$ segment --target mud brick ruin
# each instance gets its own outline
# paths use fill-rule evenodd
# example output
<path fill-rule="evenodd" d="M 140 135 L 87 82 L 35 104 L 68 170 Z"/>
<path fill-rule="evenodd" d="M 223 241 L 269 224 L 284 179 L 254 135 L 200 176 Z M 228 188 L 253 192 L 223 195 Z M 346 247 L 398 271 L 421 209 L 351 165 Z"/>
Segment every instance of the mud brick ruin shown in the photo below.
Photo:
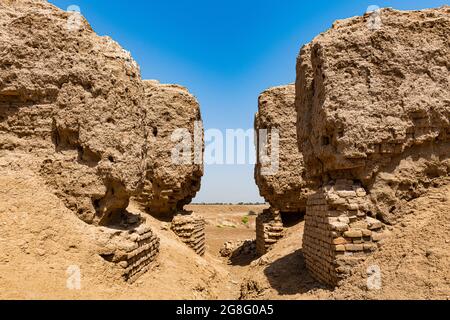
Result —
<path fill-rule="evenodd" d="M 308 268 L 314 275 L 325 283 L 336 284 L 345 276 L 350 274 L 351 267 L 362 261 L 366 254 L 370 254 L 377 249 L 377 242 L 383 238 L 383 222 L 368 216 L 369 201 L 366 192 L 359 184 L 355 184 L 350 180 L 337 180 L 336 183 L 327 185 L 316 193 L 309 196 L 307 214 L 305 220 L 305 231 L 303 241 L 303 249 Z"/>
<path fill-rule="evenodd" d="M 319 280 L 334 286 L 351 273 L 352 268 L 377 249 L 386 225 L 395 223 L 403 203 L 421 195 L 440 177 L 448 176 L 450 171 L 449 138 L 450 119 L 449 50 L 448 35 L 450 31 L 449 7 L 409 12 L 386 9 L 380 10 L 382 25 L 374 29 L 370 24 L 370 14 L 335 22 L 331 29 L 323 33 L 301 49 L 297 65 L 297 77 L 295 88 L 288 86 L 270 89 L 261 95 L 255 122 L 255 129 L 280 128 L 280 169 L 275 175 L 264 176 L 260 173 L 263 166 L 259 158 L 255 171 L 255 179 L 262 195 L 276 212 L 306 211 L 303 250 L 310 273 Z M 271 215 L 267 211 L 257 225 L 258 251 L 263 255 L 274 240 L 268 236 Z"/>
<path fill-rule="evenodd" d="M 377 250 L 388 226 L 396 223 L 405 203 L 419 197 L 450 174 L 450 6 L 440 8 L 415 11 L 379 10 L 380 24 L 373 26 L 371 14 L 339 21 L 302 48 L 298 57 L 296 83 L 270 89 L 261 94 L 254 125 L 257 131 L 267 130 L 267 140 L 257 139 L 257 152 L 263 145 L 270 154 L 275 145 L 275 131 L 279 133 L 279 160 L 277 169 L 271 173 L 264 170 L 273 165 L 258 155 L 255 178 L 261 194 L 271 205 L 256 221 L 256 251 L 263 256 L 283 235 L 283 215 L 304 215 L 303 252 L 308 270 L 317 279 L 334 287 L 352 272 L 353 268 Z M 199 191 L 203 168 L 203 130 L 199 104 L 186 88 L 142 79 L 139 67 L 128 52 L 110 38 L 98 36 L 83 17 L 70 24 L 73 13 L 63 11 L 43 0 L 9 0 L 0 2 L 0 153 L 8 159 L 9 170 L 28 169 L 55 196 L 94 233 L 98 247 L 93 252 L 122 270 L 123 279 L 132 282 L 149 269 L 158 257 L 160 242 L 157 232 L 150 227 L 150 220 L 170 221 L 174 233 L 200 256 L 205 254 L 205 220 L 183 210 Z M 171 155 L 177 144 L 172 135 L 176 129 L 185 129 L 192 153 L 184 163 L 174 163 Z M 132 200 L 142 208 L 138 215 L 128 211 Z"/>
<path fill-rule="evenodd" d="M 162 217 L 169 217 L 183 210 L 184 204 L 189 204 L 200 188 L 201 177 L 203 176 L 203 150 L 204 146 L 202 121 L 200 111 L 200 107 L 195 97 L 190 94 L 186 88 L 176 85 L 167 85 L 154 81 L 144 81 L 145 89 L 145 102 L 148 150 L 147 155 L 147 168 L 144 189 L 137 199 L 148 213 Z M 193 153 L 188 162 L 177 163 L 173 161 L 171 152 L 176 146 L 178 142 L 171 139 L 178 129 L 185 129 L 189 135 Z"/>
<path fill-rule="evenodd" d="M 256 251 L 258 255 L 263 255 L 267 253 L 273 245 L 277 243 L 283 236 L 284 229 L 281 217 L 280 212 L 275 210 L 271 208 L 266 210 L 261 214 L 257 216 L 256 221 Z"/>
<path fill-rule="evenodd" d="M 331 285 L 338 285 L 343 276 L 351 273 L 352 267 L 377 248 L 377 242 L 382 237 L 385 224 L 394 224 L 404 203 L 421 195 L 441 177 L 448 176 L 450 171 L 449 137 L 450 119 L 449 47 L 448 36 L 450 29 L 450 8 L 444 7 L 439 9 L 405 12 L 388 9 L 381 10 L 382 26 L 377 29 L 369 29 L 370 14 L 336 22 L 330 30 L 320 35 L 302 49 L 298 59 L 296 88 L 297 126 L 299 148 L 303 154 L 308 178 L 322 186 L 308 198 L 303 251 L 307 261 L 307 267 L 316 278 Z"/>
<path fill-rule="evenodd" d="M 299 215 L 303 216 L 306 210 L 306 199 L 309 191 L 305 177 L 306 172 L 303 162 L 303 157 L 298 148 L 296 125 L 297 119 L 295 105 L 295 88 L 293 84 L 268 89 L 261 94 L 258 101 L 258 112 L 255 117 L 255 128 L 257 135 L 256 149 L 258 154 L 255 169 L 255 181 L 259 188 L 261 196 L 265 198 L 271 205 L 271 210 L 267 210 L 263 215 L 257 219 L 257 234 L 258 254 L 264 255 L 282 236 L 282 227 L 281 214 Z M 274 145 L 272 141 L 277 131 L 279 139 L 278 145 L 279 149 L 277 168 L 272 172 L 273 163 L 265 162 L 261 157 L 260 151 L 264 148 L 267 155 L 273 152 Z M 263 134 L 263 130 L 266 130 L 266 139 Z"/>
<path fill-rule="evenodd" d="M 198 255 L 203 256 L 206 250 L 205 242 L 206 238 L 205 233 L 205 222 L 204 218 L 189 213 L 187 214 L 178 214 L 173 218 L 171 228 L 174 232 L 181 240 L 195 251 Z"/>

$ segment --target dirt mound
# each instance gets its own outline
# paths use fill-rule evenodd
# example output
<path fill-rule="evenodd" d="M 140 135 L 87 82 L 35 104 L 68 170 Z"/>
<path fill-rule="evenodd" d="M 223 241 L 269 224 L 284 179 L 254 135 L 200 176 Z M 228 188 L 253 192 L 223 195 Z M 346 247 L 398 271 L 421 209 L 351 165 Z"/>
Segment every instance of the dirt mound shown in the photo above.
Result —
<path fill-rule="evenodd" d="M 0 294 L 0 299 L 215 299 L 219 298 L 230 299 L 238 298 L 238 285 L 231 282 L 229 272 L 208 254 L 203 258 L 198 256 L 178 239 L 172 232 L 161 229 L 161 222 L 149 217 L 144 225 L 151 227 L 160 240 L 160 251 L 158 259 L 151 267 L 151 272 L 147 272 L 132 284 L 124 282 L 122 267 L 101 257 L 98 253 L 106 248 L 98 245 L 98 239 L 103 237 L 99 228 L 85 223 L 76 217 L 53 192 L 51 188 L 45 185 L 43 178 L 26 168 L 27 155 L 21 156 L 19 163 L 25 163 L 23 167 L 15 166 L 3 154 L 0 158 L 0 185 L 9 187 L 0 188 L 0 286 L 5 289 Z M 78 269 L 80 273 L 80 291 L 70 281 Z M 144 216 L 137 205 L 132 204 L 128 210 L 134 214 Z M 14 166 L 18 170 L 10 170 Z"/>
<path fill-rule="evenodd" d="M 441 187 L 433 188 L 424 196 L 411 201 L 404 207 L 401 220 L 395 227 L 391 228 L 389 237 L 384 240 L 380 249 L 354 270 L 352 276 L 344 282 L 341 288 L 337 289 L 330 297 L 340 299 L 450 299 L 450 251 L 448 250 L 450 243 L 450 188 L 448 179 Z M 379 270 L 380 278 L 375 274 L 371 274 L 372 270 Z M 374 286 L 378 280 L 381 287 Z"/>
<path fill-rule="evenodd" d="M 341 178 L 360 181 L 363 187 L 370 191 L 369 197 L 377 216 L 388 222 L 394 222 L 397 210 L 403 200 L 410 200 L 424 192 L 436 177 L 448 175 L 450 171 L 449 161 L 450 137 L 450 98 L 448 34 L 450 29 L 450 7 L 417 11 L 402 11 L 384 9 L 358 17 L 335 22 L 332 28 L 317 37 L 302 49 L 298 59 L 296 91 L 299 145 L 304 155 L 308 176 L 312 179 L 317 179 L 323 184 Z M 380 16 L 380 24 L 376 26 L 371 25 L 374 13 Z"/>

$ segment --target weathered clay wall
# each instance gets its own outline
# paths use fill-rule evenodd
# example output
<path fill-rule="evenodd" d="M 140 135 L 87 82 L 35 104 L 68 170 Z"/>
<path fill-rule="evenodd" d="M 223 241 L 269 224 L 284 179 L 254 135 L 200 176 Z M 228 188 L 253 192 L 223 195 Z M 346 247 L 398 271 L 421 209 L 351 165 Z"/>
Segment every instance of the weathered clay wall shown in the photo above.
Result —
<path fill-rule="evenodd" d="M 375 244 L 380 236 L 369 227 L 374 224 L 383 230 L 383 223 L 395 223 L 396 213 L 403 203 L 419 196 L 440 177 L 450 175 L 450 81 L 448 76 L 450 56 L 448 37 L 450 30 L 450 7 L 409 12 L 384 9 L 378 12 L 381 23 L 376 29 L 370 25 L 371 14 L 336 22 L 330 30 L 320 35 L 302 49 L 298 58 L 296 91 L 298 147 L 302 150 L 309 180 L 317 182 L 323 187 L 308 199 L 304 244 L 304 251 L 308 267 L 318 279 L 334 285 L 351 270 L 351 265 L 376 248 Z M 333 224 L 337 221 L 341 229 L 337 230 Z"/>
<path fill-rule="evenodd" d="M 76 29 L 67 26 L 71 14 L 58 9 L 44 1 L 3 1 L 0 5 L 0 104 L 0 148 L 32 153 L 41 158 L 41 173 L 71 209 L 84 221 L 97 224 L 106 224 L 111 216 L 127 207 L 129 197 L 138 192 L 144 180 L 143 171 L 146 159 L 144 151 L 146 147 L 143 103 L 144 91 L 138 66 L 127 52 L 109 38 L 97 36 L 82 16 Z"/>
<path fill-rule="evenodd" d="M 151 214 L 164 214 L 174 212 L 190 201 L 199 189 L 203 168 L 202 160 L 203 136 L 199 106 L 195 98 L 182 87 L 174 85 L 161 85 L 155 81 L 142 81 L 139 68 L 129 53 L 108 37 L 98 37 L 80 14 L 62 11 L 42 0 L 10 1 L 0 2 L 0 154 L 13 158 L 17 155 L 26 155 L 31 169 L 40 174 L 58 197 L 81 219 L 87 223 L 100 226 L 98 240 L 103 248 L 100 254 L 107 260 L 118 264 L 123 270 L 124 279 L 132 282 L 149 268 L 159 252 L 159 239 L 145 223 L 144 219 L 137 217 L 126 211 L 131 197 L 140 197 Z M 191 163 L 184 165 L 174 164 L 170 159 L 175 142 L 170 141 L 173 130 L 186 128 L 191 139 L 197 129 L 199 138 L 190 145 L 199 151 Z M 204 253 L 203 242 L 198 252 Z"/>
<path fill-rule="evenodd" d="M 279 162 L 277 170 L 270 174 L 265 174 L 264 167 L 270 167 L 270 165 L 263 163 L 258 155 L 255 170 L 255 180 L 259 188 L 261 196 L 265 198 L 275 210 L 279 210 L 286 213 L 306 212 L 306 202 L 308 191 L 304 177 L 306 173 L 303 164 L 303 157 L 298 147 L 296 128 L 295 95 L 295 85 L 288 85 L 269 89 L 262 93 L 259 98 L 258 108 L 258 112 L 255 117 L 255 129 L 258 134 L 260 130 L 266 130 L 269 137 L 273 134 L 274 130 L 278 130 L 279 136 Z M 268 154 L 272 152 L 272 146 L 270 138 L 265 141 L 260 141 L 261 136 L 257 134 L 257 153 L 260 149 L 261 144 L 267 144 Z"/>
<path fill-rule="evenodd" d="M 199 105 L 195 97 L 190 94 L 186 88 L 176 85 L 167 85 L 154 81 L 144 81 L 145 89 L 145 96 L 146 124 L 148 133 L 147 140 L 149 148 L 147 154 L 147 167 L 144 191 L 137 199 L 151 215 L 173 215 L 182 210 L 184 205 L 190 203 L 200 189 L 200 184 L 203 173 L 203 128 Z M 173 162 L 172 152 L 180 141 L 174 138 L 174 133 L 183 128 L 188 134 L 190 142 L 189 148 L 192 153 L 185 163 L 183 158 L 181 163 Z"/>
<path fill-rule="evenodd" d="M 84 221 L 100 226 L 118 223 L 132 196 L 138 197 L 151 214 L 164 215 L 175 212 L 191 201 L 200 187 L 200 180 L 203 173 L 202 153 L 203 149 L 203 131 L 199 106 L 196 100 L 185 88 L 175 85 L 163 85 L 155 81 L 142 81 L 139 68 L 129 53 L 108 37 L 98 37 L 82 16 L 62 11 L 44 1 L 11 1 L 0 4 L 0 20 L 2 24 L 0 31 L 0 149 L 4 150 L 30 153 L 36 156 L 36 167 L 67 205 Z M 171 159 L 172 150 L 178 142 L 170 140 L 176 129 L 186 129 L 191 136 L 192 162 L 185 164 L 173 163 Z M 193 140 L 195 132 L 198 138 Z"/>
<path fill-rule="evenodd" d="M 449 174 L 449 122 L 450 117 L 448 63 L 450 55 L 448 49 L 449 7 L 407 13 L 384 8 L 380 13 L 382 25 L 376 30 L 369 29 L 370 15 L 336 22 L 333 28 L 317 37 L 303 49 L 299 57 L 297 87 L 298 132 L 300 147 L 303 151 L 309 176 L 325 182 L 342 177 L 346 177 L 361 181 L 371 192 L 371 197 L 379 214 L 387 221 L 394 220 L 396 199 L 410 199 L 418 194 L 430 184 L 433 178 Z M 388 187 L 381 193 L 381 185 Z"/>

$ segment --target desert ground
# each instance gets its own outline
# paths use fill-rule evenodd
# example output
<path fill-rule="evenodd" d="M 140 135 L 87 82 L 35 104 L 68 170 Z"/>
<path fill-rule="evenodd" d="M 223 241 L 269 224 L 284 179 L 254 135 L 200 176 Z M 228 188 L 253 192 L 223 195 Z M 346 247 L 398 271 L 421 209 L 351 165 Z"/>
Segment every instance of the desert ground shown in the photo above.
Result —
<path fill-rule="evenodd" d="M 169 230 L 166 222 L 151 218 L 147 220 L 161 239 L 161 253 L 152 269 L 131 285 L 120 278 L 120 268 L 106 262 L 96 254 L 91 240 L 95 231 L 90 230 L 63 206 L 58 199 L 44 188 L 35 188 L 39 179 L 31 175 L 26 179 L 2 172 L 0 181 L 12 187 L 0 193 L 0 208 L 11 213 L 0 217 L 2 249 L 0 257 L 0 285 L 3 289 L 0 294 L 0 299 L 296 299 L 450 299 L 450 256 L 448 248 L 450 241 L 450 189 L 445 184 L 432 189 L 427 195 L 410 203 L 407 209 L 408 213 L 396 227 L 390 227 L 390 237 L 385 239 L 382 248 L 363 265 L 338 290 L 325 286 L 312 278 L 306 268 L 302 250 L 302 236 L 304 220 L 291 221 L 286 230 L 286 236 L 265 256 L 257 257 L 254 252 L 243 253 L 235 259 L 223 258 L 219 252 L 225 242 L 251 239 L 255 239 L 254 216 L 267 206 L 217 205 L 192 205 L 187 208 L 206 218 L 206 253 L 204 257 L 199 257 Z M 377 264 L 381 266 L 383 285 L 380 290 L 371 291 L 367 289 L 367 266 L 371 264 Z M 82 278 L 80 291 L 67 288 L 67 270 L 70 265 L 80 265 Z M 130 211 L 142 214 L 137 205 L 131 204 Z M 49 207 L 49 201 L 55 204 Z"/>
<path fill-rule="evenodd" d="M 63 10 L 44 0 L 10 0 L 0 3 L 0 299 L 223 299 L 227 300 L 312 299 L 450 299 L 450 47 L 450 6 L 406 12 L 389 8 L 370 10 L 363 15 L 335 21 L 329 29 L 301 46 L 292 71 L 296 82 L 272 87 L 255 96 L 254 115 L 255 148 L 254 187 L 268 205 L 194 205 L 205 174 L 207 137 L 199 99 L 185 87 L 142 78 L 140 67 L 130 53 L 109 37 L 98 35 L 79 11 Z"/>

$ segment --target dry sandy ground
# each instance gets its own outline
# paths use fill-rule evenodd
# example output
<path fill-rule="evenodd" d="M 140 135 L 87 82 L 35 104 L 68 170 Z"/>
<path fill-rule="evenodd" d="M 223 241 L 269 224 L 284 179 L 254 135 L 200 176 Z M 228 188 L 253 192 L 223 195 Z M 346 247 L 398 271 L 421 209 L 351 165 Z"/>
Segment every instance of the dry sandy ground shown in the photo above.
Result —
<path fill-rule="evenodd" d="M 245 283 L 247 284 L 243 289 L 243 298 L 250 299 L 434 299 L 450 300 L 450 186 L 447 182 L 441 186 L 430 190 L 428 194 L 410 202 L 403 210 L 408 213 L 395 227 L 390 227 L 390 237 L 383 240 L 382 247 L 363 264 L 355 268 L 353 275 L 337 290 L 325 287 L 313 280 L 307 272 L 301 246 L 301 238 L 304 222 L 289 229 L 286 237 L 278 243 L 275 249 L 257 261 L 257 266 L 249 268 Z M 378 266 L 381 272 L 381 290 L 368 290 L 368 267 Z"/>
<path fill-rule="evenodd" d="M 234 299 L 239 291 L 239 284 L 233 282 L 227 269 L 213 257 L 207 254 L 205 258 L 199 257 L 182 243 L 169 231 L 162 230 L 160 222 L 149 219 L 149 223 L 154 225 L 154 231 L 161 236 L 161 253 L 152 271 L 145 274 L 134 284 L 127 284 L 121 279 L 119 267 L 104 260 L 98 255 L 98 249 L 95 244 L 96 228 L 89 226 L 76 217 L 45 185 L 41 178 L 23 166 L 13 167 L 0 161 L 0 289 L 0 299 L 188 299 Z M 81 273 L 81 290 L 69 290 L 66 284 L 68 276 L 67 270 L 72 265 L 79 266 Z M 139 212 L 131 206 L 130 211 Z"/>
<path fill-rule="evenodd" d="M 161 238 L 161 252 L 154 268 L 133 284 L 127 284 L 121 279 L 119 268 L 100 258 L 95 242 L 96 230 L 79 220 L 45 185 L 42 179 L 24 166 L 11 167 L 9 163 L 0 163 L 0 289 L 0 299 L 238 299 L 407 299 L 450 299 L 450 188 L 449 184 L 430 190 L 429 194 L 411 202 L 406 209 L 409 213 L 398 226 L 391 228 L 391 237 L 385 241 L 381 250 L 368 259 L 365 265 L 356 268 L 355 273 L 340 289 L 334 291 L 321 285 L 311 278 L 306 270 L 301 247 L 303 221 L 287 229 L 287 235 L 270 253 L 259 259 L 252 255 L 231 262 L 220 256 L 218 252 L 224 241 L 254 239 L 255 215 L 248 216 L 250 211 L 257 213 L 263 210 L 265 206 L 191 206 L 187 208 L 207 218 L 207 255 L 203 258 L 197 256 L 164 227 L 164 223 L 149 217 L 147 221 Z M 383 288 L 378 291 L 367 291 L 367 265 L 379 265 L 382 272 Z M 75 264 L 81 268 L 81 290 L 69 290 L 66 285 L 68 268 Z M 141 213 L 133 203 L 128 210 L 134 213 Z M 244 224 L 246 215 L 250 221 Z"/>

